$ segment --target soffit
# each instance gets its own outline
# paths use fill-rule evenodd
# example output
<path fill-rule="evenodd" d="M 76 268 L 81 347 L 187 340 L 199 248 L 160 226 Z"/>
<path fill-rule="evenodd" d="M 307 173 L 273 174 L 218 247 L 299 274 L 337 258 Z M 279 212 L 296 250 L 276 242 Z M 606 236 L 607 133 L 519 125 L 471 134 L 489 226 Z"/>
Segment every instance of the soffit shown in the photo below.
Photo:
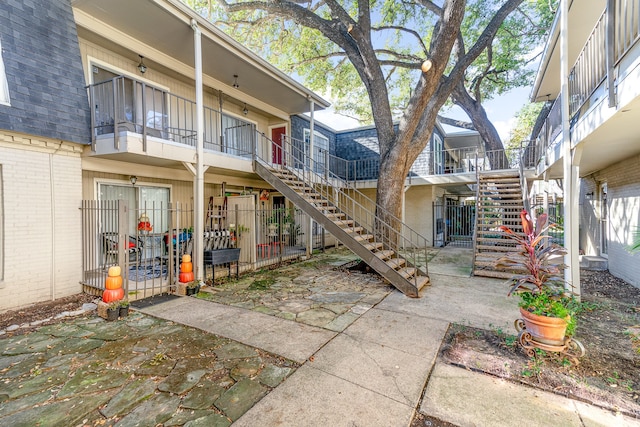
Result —
<path fill-rule="evenodd" d="M 151 48 L 152 53 L 144 52 L 135 52 L 145 56 L 145 62 L 151 64 L 155 61 L 162 62 L 161 57 L 153 58 L 153 52 L 158 52 L 189 66 L 192 78 L 194 65 L 194 33 L 190 25 L 191 20 L 195 18 L 202 33 L 202 49 L 203 73 L 208 76 L 231 87 L 234 79 L 233 75 L 238 75 L 239 90 L 249 96 L 262 101 L 291 115 L 309 111 L 310 107 L 309 99 L 313 99 L 317 110 L 327 107 L 329 103 L 254 54 L 226 35 L 182 4 L 173 0 L 72 0 L 73 8 L 113 29 L 117 33 L 125 35 Z M 85 30 L 92 32 L 91 23 L 85 23 Z M 136 54 L 131 60 L 137 60 Z"/>
<path fill-rule="evenodd" d="M 568 17 L 569 36 L 568 41 L 568 54 L 569 68 L 572 68 L 585 45 L 588 38 L 606 7 L 606 0 L 591 0 L 587 2 L 579 0 L 573 0 L 570 6 Z M 531 97 L 533 101 L 554 100 L 560 93 L 560 42 L 559 38 L 560 24 L 559 19 L 556 19 L 551 29 L 549 38 L 544 51 Z"/>

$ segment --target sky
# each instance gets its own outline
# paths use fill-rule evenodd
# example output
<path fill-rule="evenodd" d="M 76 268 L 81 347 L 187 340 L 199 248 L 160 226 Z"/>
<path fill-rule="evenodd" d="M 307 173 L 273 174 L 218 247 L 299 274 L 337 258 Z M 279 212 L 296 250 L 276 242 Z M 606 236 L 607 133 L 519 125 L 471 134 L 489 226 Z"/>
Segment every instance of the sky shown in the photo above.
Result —
<path fill-rule="evenodd" d="M 515 115 L 528 100 L 531 91 L 531 87 L 518 88 L 496 98 L 485 102 L 484 106 L 487 112 L 489 118 L 495 126 L 503 141 L 508 139 L 510 130 L 515 126 Z M 314 116 L 316 120 L 331 127 L 336 130 L 342 130 L 354 128 L 361 126 L 356 120 L 337 114 L 330 109 L 315 112 Z M 461 108 L 455 106 L 443 112 L 444 116 L 460 120 L 471 121 Z M 461 129 L 449 126 L 444 126 L 445 132 L 459 132 Z M 325 99 L 330 101 L 330 97 Z"/>

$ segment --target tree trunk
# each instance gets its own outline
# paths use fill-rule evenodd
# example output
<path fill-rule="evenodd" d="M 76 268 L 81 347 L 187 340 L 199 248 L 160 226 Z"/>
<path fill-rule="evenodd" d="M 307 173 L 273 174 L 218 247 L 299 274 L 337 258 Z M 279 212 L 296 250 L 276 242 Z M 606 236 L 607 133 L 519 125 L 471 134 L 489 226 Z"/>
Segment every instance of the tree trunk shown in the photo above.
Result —
<path fill-rule="evenodd" d="M 509 161 L 507 157 L 500 137 L 496 129 L 488 117 L 481 103 L 473 99 L 467 91 L 462 81 L 454 88 L 453 95 L 455 98 L 456 104 L 460 105 L 471 119 L 474 126 L 481 136 L 491 169 L 505 169 L 509 168 Z"/>
<path fill-rule="evenodd" d="M 392 144 L 390 150 L 386 153 L 381 153 L 381 160 L 376 195 L 376 215 L 374 228 L 375 230 L 376 241 L 380 241 L 388 247 L 397 248 L 399 243 L 399 233 L 403 232 L 400 227 L 402 216 L 402 200 L 404 192 L 404 185 L 407 174 L 410 167 L 407 167 L 407 162 L 398 156 L 398 152 L 403 151 L 398 149 Z"/>

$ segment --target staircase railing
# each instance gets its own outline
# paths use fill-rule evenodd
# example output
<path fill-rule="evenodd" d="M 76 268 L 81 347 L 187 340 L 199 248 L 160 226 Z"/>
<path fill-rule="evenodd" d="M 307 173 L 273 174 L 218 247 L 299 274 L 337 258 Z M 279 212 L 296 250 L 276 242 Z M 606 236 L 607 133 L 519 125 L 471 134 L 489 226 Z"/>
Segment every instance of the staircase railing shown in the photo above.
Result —
<path fill-rule="evenodd" d="M 345 214 L 352 222 L 345 221 L 343 229 L 352 229 L 355 236 L 357 227 L 361 227 L 374 235 L 374 241 L 382 244 L 384 249 L 391 249 L 404 258 L 407 264 L 420 270 L 424 275 L 428 275 L 428 240 L 356 188 L 352 182 L 345 179 L 338 171 L 346 171 L 348 161 L 332 155 L 323 149 L 314 150 L 310 154 L 308 145 L 303 141 L 283 137 L 281 142 L 273 142 L 263 134 L 259 134 L 256 147 L 256 161 L 272 168 L 290 171 L 312 188 L 320 197 L 338 210 L 337 212 Z"/>

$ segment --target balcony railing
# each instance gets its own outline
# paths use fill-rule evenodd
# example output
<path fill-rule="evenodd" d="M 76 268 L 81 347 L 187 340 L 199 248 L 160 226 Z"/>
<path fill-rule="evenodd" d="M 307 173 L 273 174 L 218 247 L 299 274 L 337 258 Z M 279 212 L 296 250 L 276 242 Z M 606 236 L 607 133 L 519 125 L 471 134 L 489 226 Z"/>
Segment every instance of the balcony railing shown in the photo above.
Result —
<path fill-rule="evenodd" d="M 445 175 L 459 173 L 472 173 L 476 171 L 515 169 L 519 167 L 521 160 L 527 168 L 536 163 L 535 152 L 526 151 L 520 147 L 512 149 L 487 151 L 472 146 L 464 148 L 437 150 L 425 150 L 414 163 L 407 176 L 408 181 L 436 175 Z M 380 158 L 376 156 L 363 159 L 349 160 L 332 155 L 325 148 L 313 147 L 313 153 L 309 156 L 310 143 L 284 135 L 286 145 L 293 147 L 308 162 L 313 162 L 313 171 L 325 176 L 332 176 L 349 182 L 377 180 L 379 175 Z M 274 150 L 279 150 L 278 144 L 273 142 Z M 273 159 L 281 157 L 281 155 L 273 154 Z M 301 168 L 303 165 L 291 165 L 295 168 Z M 523 153 L 527 155 L 528 159 L 522 159 Z M 305 167 L 312 168 L 309 163 Z"/>
<path fill-rule="evenodd" d="M 618 65 L 622 59 L 640 39 L 640 0 L 613 0 L 614 9 L 610 14 L 612 23 L 607 24 L 607 9 L 601 15 L 569 74 L 569 116 L 574 122 L 582 108 L 595 97 L 594 93 L 601 87 L 607 75 L 607 55 L 608 49 L 606 37 L 607 31 L 607 25 L 613 25 L 613 65 Z M 532 135 L 537 145 L 536 151 L 540 153 L 545 152 L 552 144 L 561 131 L 562 122 L 561 113 L 561 97 L 558 96 L 545 121 L 538 135 Z"/>
<path fill-rule="evenodd" d="M 147 150 L 147 137 L 152 137 L 195 148 L 197 131 L 195 102 L 129 77 L 117 76 L 110 80 L 90 85 L 87 89 L 91 107 L 92 148 L 95 152 L 98 138 L 102 135 L 113 135 L 114 149 L 120 150 L 120 133 L 124 131 L 142 135 L 143 151 Z M 253 151 L 255 132 L 255 125 L 205 106 L 204 111 L 204 149 L 244 157 L 250 157 Z"/>
<path fill-rule="evenodd" d="M 595 90 L 602 82 L 606 76 L 607 65 L 606 62 L 606 11 L 601 16 L 569 74 L 569 111 L 571 118 L 575 115 Z"/>

